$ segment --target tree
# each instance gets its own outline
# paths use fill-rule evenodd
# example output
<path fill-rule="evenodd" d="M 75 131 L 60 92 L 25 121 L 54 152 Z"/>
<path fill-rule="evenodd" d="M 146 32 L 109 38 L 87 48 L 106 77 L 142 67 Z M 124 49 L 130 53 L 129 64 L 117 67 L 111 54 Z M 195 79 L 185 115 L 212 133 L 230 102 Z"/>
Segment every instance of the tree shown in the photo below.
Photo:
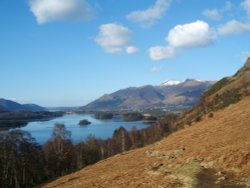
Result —
<path fill-rule="evenodd" d="M 97 140 L 94 136 L 90 135 L 89 135 L 86 141 L 87 142 L 82 142 L 76 145 L 75 148 L 76 157 L 77 165 L 77 169 L 81 169 L 81 168 L 94 163 L 104 158 L 104 153 L 105 153 L 104 149 L 105 145 L 103 141 L 101 140 Z"/>
<path fill-rule="evenodd" d="M 132 126 L 130 131 L 129 133 L 129 137 L 131 141 L 131 147 L 134 148 L 142 147 L 143 145 L 143 139 L 141 137 L 140 133 L 137 129 L 136 126 Z"/>
<path fill-rule="evenodd" d="M 41 149 L 36 143 L 29 133 L 24 131 L 18 130 L 9 132 L 5 137 L 1 139 L 0 144 L 0 153 L 1 151 L 0 160 L 0 174 L 1 178 L 0 187 L 8 187 L 21 188 L 30 187 L 34 185 L 43 181 L 44 177 L 45 170 L 42 165 L 44 161 L 42 156 Z"/>
<path fill-rule="evenodd" d="M 100 160 L 101 160 L 102 156 L 101 148 L 99 143 L 97 139 L 94 136 L 90 135 L 89 135 L 86 141 L 86 155 L 87 159 L 86 159 L 87 164 L 92 164 Z"/>
<path fill-rule="evenodd" d="M 85 143 L 84 142 L 80 142 L 82 143 L 78 143 L 75 147 L 76 161 L 76 167 L 78 170 L 86 166 L 87 166 L 87 147 Z"/>
<path fill-rule="evenodd" d="M 114 155 L 117 154 L 119 149 L 118 150 L 118 145 L 116 144 L 114 139 L 109 139 L 105 141 L 106 149 L 106 156 L 109 157 Z"/>
<path fill-rule="evenodd" d="M 50 177 L 54 177 L 61 176 L 73 171 L 76 167 L 74 148 L 74 147 L 70 139 L 71 137 L 71 132 L 67 130 L 63 124 L 56 124 L 53 130 L 52 137 L 43 147 L 43 151 L 44 151 L 47 163 L 48 173 Z"/>
<path fill-rule="evenodd" d="M 131 141 L 125 128 L 121 127 L 119 129 L 114 131 L 113 138 L 115 142 L 118 146 L 118 153 L 126 151 L 131 147 Z"/>

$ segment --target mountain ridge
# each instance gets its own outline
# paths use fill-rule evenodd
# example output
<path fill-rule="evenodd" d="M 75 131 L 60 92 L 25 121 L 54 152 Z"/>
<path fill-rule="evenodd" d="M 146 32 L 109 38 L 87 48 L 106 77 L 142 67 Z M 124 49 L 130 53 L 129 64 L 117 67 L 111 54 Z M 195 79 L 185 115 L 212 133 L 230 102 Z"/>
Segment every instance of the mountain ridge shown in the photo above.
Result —
<path fill-rule="evenodd" d="M 131 87 L 119 90 L 110 94 L 106 94 L 95 100 L 91 102 L 85 106 L 79 109 L 86 110 L 133 110 L 142 110 L 152 108 L 168 108 L 168 106 L 177 108 L 181 108 L 184 106 L 191 106 L 197 102 L 203 91 L 211 87 L 214 81 L 200 81 L 193 79 L 188 79 L 182 82 L 180 81 L 170 81 L 170 84 L 165 85 L 163 84 L 154 86 L 150 85 L 147 85 L 139 87 Z M 192 92 L 195 94 L 192 97 Z M 185 94 L 189 91 L 188 95 Z"/>

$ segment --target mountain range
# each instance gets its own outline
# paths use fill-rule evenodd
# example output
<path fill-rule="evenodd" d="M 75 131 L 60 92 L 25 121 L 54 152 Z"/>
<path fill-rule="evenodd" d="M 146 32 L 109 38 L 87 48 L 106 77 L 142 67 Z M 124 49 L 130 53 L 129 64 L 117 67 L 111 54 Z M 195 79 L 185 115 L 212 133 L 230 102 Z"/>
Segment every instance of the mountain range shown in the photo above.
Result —
<path fill-rule="evenodd" d="M 9 100 L 4 99 L 0 99 L 0 111 L 7 111 L 11 112 L 22 111 L 31 111 L 35 112 L 42 111 L 46 111 L 46 108 L 40 106 L 35 104 L 22 104 Z"/>
<path fill-rule="evenodd" d="M 81 108 L 83 110 L 90 110 L 94 111 L 99 110 L 115 111 L 124 110 L 143 110 L 153 108 L 170 108 L 175 109 L 189 107 L 195 104 L 199 99 L 203 92 L 212 86 L 216 82 L 212 81 L 204 81 L 193 79 L 188 79 L 184 81 L 176 81 L 172 80 L 168 81 L 156 86 L 148 85 L 140 87 L 131 87 L 124 89 L 122 89 L 110 94 L 106 94 L 94 101 Z"/>

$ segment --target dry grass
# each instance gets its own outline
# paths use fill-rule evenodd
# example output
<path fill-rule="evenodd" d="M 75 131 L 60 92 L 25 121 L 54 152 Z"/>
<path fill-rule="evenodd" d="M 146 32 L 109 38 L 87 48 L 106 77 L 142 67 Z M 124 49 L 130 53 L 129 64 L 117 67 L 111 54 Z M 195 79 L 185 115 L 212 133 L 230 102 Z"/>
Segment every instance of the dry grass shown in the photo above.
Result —
<path fill-rule="evenodd" d="M 109 158 L 96 164 L 85 168 L 75 173 L 60 178 L 43 186 L 47 188 L 57 187 L 78 188 L 89 188 L 93 187 L 100 188 L 104 187 L 107 188 L 126 188 L 141 187 L 145 188 L 200 187 L 250 187 L 250 97 L 247 97 L 238 103 L 219 111 L 215 112 L 213 118 L 203 118 L 202 121 L 175 133 L 166 138 L 161 141 L 151 145 Z"/>

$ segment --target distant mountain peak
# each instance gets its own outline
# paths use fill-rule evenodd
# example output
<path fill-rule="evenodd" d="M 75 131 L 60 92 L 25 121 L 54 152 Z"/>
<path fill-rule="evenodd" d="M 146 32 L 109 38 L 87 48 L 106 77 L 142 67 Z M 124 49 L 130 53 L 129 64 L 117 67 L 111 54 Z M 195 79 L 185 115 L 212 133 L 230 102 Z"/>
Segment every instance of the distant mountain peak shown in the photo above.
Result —
<path fill-rule="evenodd" d="M 164 82 L 160 85 L 165 86 L 170 86 L 177 85 L 183 82 L 184 81 L 172 80 L 168 80 Z"/>
<path fill-rule="evenodd" d="M 173 86 L 188 82 L 206 82 L 206 81 L 198 79 L 190 78 L 186 79 L 185 81 L 175 80 L 168 80 L 164 82 L 161 84 L 159 85 L 162 86 Z"/>

